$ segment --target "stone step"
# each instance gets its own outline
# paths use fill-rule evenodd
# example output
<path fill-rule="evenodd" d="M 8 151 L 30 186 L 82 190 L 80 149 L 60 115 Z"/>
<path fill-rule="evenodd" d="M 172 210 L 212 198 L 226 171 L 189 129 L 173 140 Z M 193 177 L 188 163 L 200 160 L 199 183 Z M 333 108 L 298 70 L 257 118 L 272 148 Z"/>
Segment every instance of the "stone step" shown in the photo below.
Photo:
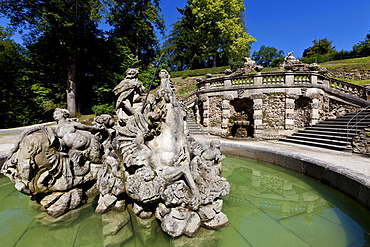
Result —
<path fill-rule="evenodd" d="M 312 134 L 322 135 L 331 136 L 342 136 L 346 137 L 347 135 L 351 138 L 357 135 L 357 132 L 354 131 L 350 132 L 347 134 L 347 131 L 329 131 L 326 129 L 306 129 L 304 130 L 299 130 L 297 134 L 303 133 Z"/>
<path fill-rule="evenodd" d="M 347 133 L 347 129 L 346 127 L 336 128 L 329 128 L 317 126 L 310 126 L 312 127 L 308 127 L 304 130 L 321 131 L 337 132 L 340 133 Z M 348 132 L 353 134 L 357 134 L 359 133 L 361 129 L 349 129 Z"/>
<path fill-rule="evenodd" d="M 318 139 L 329 140 L 346 141 L 347 141 L 347 136 L 345 135 L 340 135 L 325 133 L 316 133 L 303 132 L 299 133 L 296 133 L 291 136 L 292 137 L 304 137 Z M 348 136 L 348 139 L 351 140 L 354 135 L 352 136 Z"/>
<path fill-rule="evenodd" d="M 296 139 L 309 141 L 323 143 L 339 145 L 347 146 L 347 138 L 338 136 L 337 137 L 333 136 L 321 135 L 311 135 L 304 133 L 300 133 L 302 134 L 295 134 L 286 138 L 291 139 Z M 349 139 L 349 141 L 350 143 L 351 139 Z"/>
<path fill-rule="evenodd" d="M 190 135 L 208 135 L 208 133 L 200 128 L 198 124 L 196 123 L 195 122 L 191 117 L 187 117 L 186 120 L 186 130 L 188 130 Z"/>
<path fill-rule="evenodd" d="M 348 125 L 346 124 L 352 125 L 356 123 L 356 121 L 353 121 L 349 122 L 350 119 L 346 120 L 348 119 L 330 119 L 319 123 L 317 124 L 324 123 L 332 123 L 339 124 L 337 123 Z M 366 119 L 360 122 L 360 123 L 364 125 L 366 124 L 369 125 L 370 123 L 370 119 Z"/>
<path fill-rule="evenodd" d="M 279 140 L 281 141 L 299 144 L 303 145 L 307 145 L 336 150 L 352 150 L 352 148 L 347 146 L 351 143 L 352 138 L 356 136 L 362 129 L 367 128 L 370 124 L 370 111 L 364 111 L 355 118 L 353 118 L 356 114 L 347 114 L 344 116 L 337 117 L 336 119 L 328 119 L 319 123 L 299 131 L 291 136 Z M 364 118 L 356 127 L 352 127 L 356 122 L 363 118 Z M 352 118 L 351 124 L 347 125 Z"/>
<path fill-rule="evenodd" d="M 324 127 L 329 129 L 336 128 L 347 129 L 347 125 L 345 124 L 339 124 L 327 123 L 321 122 L 323 123 L 320 123 L 312 126 L 315 127 L 322 127 L 322 128 Z M 358 123 L 357 128 L 361 128 L 360 129 L 368 127 L 368 125 L 366 124 L 359 124 Z M 349 126 L 350 129 L 353 126 Z"/>
<path fill-rule="evenodd" d="M 346 147 L 348 146 L 329 144 L 325 143 L 321 143 L 312 141 L 295 139 L 289 139 L 285 138 L 287 139 L 280 139 L 279 141 L 287 142 L 292 143 L 298 144 L 311 146 L 335 150 L 345 151 L 343 150 L 349 151 L 353 149 Z"/>

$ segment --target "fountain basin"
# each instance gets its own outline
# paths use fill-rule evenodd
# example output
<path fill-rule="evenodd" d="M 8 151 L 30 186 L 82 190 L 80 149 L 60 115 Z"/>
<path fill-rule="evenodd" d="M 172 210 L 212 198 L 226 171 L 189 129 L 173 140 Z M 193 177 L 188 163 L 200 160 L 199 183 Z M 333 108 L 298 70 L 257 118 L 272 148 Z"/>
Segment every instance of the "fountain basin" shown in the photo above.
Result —
<path fill-rule="evenodd" d="M 124 212 L 109 212 L 102 215 L 94 213 L 97 198 L 92 198 L 88 204 L 56 220 L 47 216 L 45 212 L 40 212 L 39 205 L 29 200 L 29 197 L 22 194 L 15 190 L 13 185 L 6 176 L 0 176 L 0 198 L 2 202 L 0 209 L 0 237 L 3 246 L 149 246 L 187 246 L 272 246 L 347 246 L 365 246 L 370 244 L 370 216 L 369 211 L 345 195 L 305 175 L 264 162 L 233 156 L 227 156 L 223 163 L 223 169 L 222 176 L 226 177 L 230 183 L 231 189 L 230 194 L 224 197 L 223 211 L 227 214 L 230 223 L 229 227 L 216 230 L 201 229 L 194 238 L 183 236 L 174 240 L 160 230 L 160 223 L 153 219 L 143 220 L 128 211 Z"/>

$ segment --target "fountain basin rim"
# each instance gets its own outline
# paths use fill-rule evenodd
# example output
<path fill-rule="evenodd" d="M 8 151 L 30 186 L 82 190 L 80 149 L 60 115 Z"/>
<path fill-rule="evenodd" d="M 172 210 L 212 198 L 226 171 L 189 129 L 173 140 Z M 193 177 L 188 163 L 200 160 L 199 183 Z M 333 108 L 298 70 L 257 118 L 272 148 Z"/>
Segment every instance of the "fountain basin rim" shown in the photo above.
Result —
<path fill-rule="evenodd" d="M 353 170 L 349 168 L 332 163 L 303 155 L 261 147 L 248 145 L 244 145 L 241 143 L 232 143 L 223 141 L 221 139 L 221 151 L 226 155 L 234 155 L 266 162 L 295 171 L 308 176 L 312 177 L 350 197 L 366 208 L 370 210 L 370 176 L 364 174 L 358 171 Z"/>

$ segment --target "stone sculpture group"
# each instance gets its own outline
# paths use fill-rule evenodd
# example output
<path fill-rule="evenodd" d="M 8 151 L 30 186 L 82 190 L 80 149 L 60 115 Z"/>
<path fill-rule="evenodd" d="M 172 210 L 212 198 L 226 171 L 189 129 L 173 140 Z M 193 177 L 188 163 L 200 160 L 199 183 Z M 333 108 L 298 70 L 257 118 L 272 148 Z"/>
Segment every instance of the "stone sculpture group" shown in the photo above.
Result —
<path fill-rule="evenodd" d="M 39 126 L 24 132 L 0 171 L 14 182 L 16 189 L 29 196 L 41 204 L 41 209 L 54 217 L 58 217 L 84 204 L 89 196 L 100 195 L 95 209 L 96 213 L 105 213 L 111 210 L 124 211 L 129 205 L 137 216 L 143 219 L 155 217 L 161 222 L 162 229 L 172 237 L 187 236 L 194 236 L 201 226 L 213 229 L 228 226 L 227 216 L 221 212 L 223 200 L 221 198 L 229 193 L 230 187 L 226 179 L 220 176 L 224 157 L 220 151 L 220 142 L 203 143 L 198 141 L 184 132 L 184 115 L 181 105 L 173 91 L 173 86 L 167 71 L 163 70 L 158 73 L 161 81 L 160 87 L 154 95 L 146 95 L 146 89 L 137 77 L 138 73 L 137 69 L 129 69 L 125 79 L 116 86 L 113 91 L 118 98 L 116 105 L 117 122 L 109 115 L 102 115 L 95 118 L 92 126 L 84 125 L 73 119 L 69 119 L 69 111 L 56 108 L 53 116 L 56 124 L 49 127 Z"/>

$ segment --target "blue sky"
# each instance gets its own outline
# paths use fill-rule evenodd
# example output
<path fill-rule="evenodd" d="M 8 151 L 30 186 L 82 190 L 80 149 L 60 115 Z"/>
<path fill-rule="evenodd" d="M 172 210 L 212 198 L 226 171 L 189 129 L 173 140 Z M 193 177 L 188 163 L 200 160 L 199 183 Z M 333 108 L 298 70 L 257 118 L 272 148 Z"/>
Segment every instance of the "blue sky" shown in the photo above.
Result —
<path fill-rule="evenodd" d="M 368 34 L 370 29 L 370 0 L 262 0 L 244 0 L 247 11 L 245 15 L 246 25 L 249 34 L 256 38 L 257 42 L 253 43 L 252 47 L 252 51 L 259 50 L 261 45 L 272 46 L 287 53 L 293 50 L 296 57 L 301 57 L 304 50 L 312 45 L 314 39 L 319 39 L 326 38 L 332 41 L 337 50 L 351 50 L 353 45 L 365 39 L 366 34 Z M 181 17 L 176 8 L 177 7 L 182 8 L 186 5 L 186 0 L 161 0 L 162 13 L 165 17 L 167 27 L 170 29 L 170 25 L 175 22 Z M 17 42 L 21 42 L 19 36 L 13 37 Z M 4 26 L 5 21 L 2 18 L 0 25 Z"/>

